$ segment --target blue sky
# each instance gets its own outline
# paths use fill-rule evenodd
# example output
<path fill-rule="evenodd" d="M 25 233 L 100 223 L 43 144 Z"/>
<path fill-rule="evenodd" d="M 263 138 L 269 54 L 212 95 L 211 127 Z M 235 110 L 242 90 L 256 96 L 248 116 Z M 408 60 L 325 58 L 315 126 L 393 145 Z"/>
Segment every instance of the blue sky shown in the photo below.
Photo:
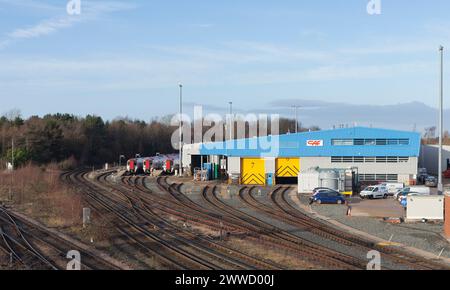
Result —
<path fill-rule="evenodd" d="M 303 100 L 347 103 L 359 105 L 389 105 L 417 101 L 436 108 L 438 88 L 438 45 L 450 46 L 450 2 L 446 0 L 382 0 L 382 14 L 370 16 L 366 10 L 367 0 L 332 1 L 328 0 L 305 1 L 301 0 L 238 0 L 94 1 L 82 0 L 82 14 L 70 16 L 66 12 L 66 0 L 48 1 L 0 0 L 0 114 L 16 107 L 26 116 L 45 113 L 66 112 L 82 115 L 92 113 L 111 119 L 118 116 L 126 116 L 148 120 L 152 117 L 175 113 L 177 109 L 178 81 L 183 82 L 187 111 L 192 104 L 204 104 L 206 111 L 225 111 L 228 101 L 233 101 L 236 108 L 255 112 L 273 109 L 273 104 L 279 101 L 302 104 Z M 445 65 L 450 77 L 449 61 Z M 277 108 L 287 113 L 292 110 Z"/>

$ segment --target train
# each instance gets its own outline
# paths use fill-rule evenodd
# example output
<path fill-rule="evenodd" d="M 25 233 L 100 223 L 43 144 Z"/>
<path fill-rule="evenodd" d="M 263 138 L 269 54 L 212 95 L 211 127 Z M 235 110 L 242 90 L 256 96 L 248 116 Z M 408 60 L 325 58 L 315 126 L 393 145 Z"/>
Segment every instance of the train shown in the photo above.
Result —
<path fill-rule="evenodd" d="M 160 171 L 160 173 L 166 175 L 170 175 L 174 174 L 176 170 L 179 170 L 179 160 L 175 154 L 169 155 L 159 155 L 152 157 L 138 157 L 130 159 L 127 162 L 126 174 L 131 175 L 151 175 L 155 171 Z"/>
<path fill-rule="evenodd" d="M 152 168 L 153 162 L 153 158 L 144 158 L 143 163 L 143 170 L 144 174 L 149 175 L 151 174 L 153 167 Z"/>
<path fill-rule="evenodd" d="M 143 164 L 144 159 L 142 158 L 132 158 L 127 161 L 127 173 L 131 175 L 141 174 L 144 173 Z"/>

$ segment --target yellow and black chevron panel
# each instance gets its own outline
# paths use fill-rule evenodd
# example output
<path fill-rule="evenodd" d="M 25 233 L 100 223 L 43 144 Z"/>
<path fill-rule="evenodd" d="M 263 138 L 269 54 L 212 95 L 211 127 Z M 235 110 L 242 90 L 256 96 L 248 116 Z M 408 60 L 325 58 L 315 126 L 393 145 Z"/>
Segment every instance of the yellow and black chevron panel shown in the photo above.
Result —
<path fill-rule="evenodd" d="M 276 162 L 276 176 L 284 178 L 285 177 L 298 177 L 298 176 L 300 172 L 300 158 L 278 158 Z"/>
<path fill-rule="evenodd" d="M 265 170 L 265 160 L 260 158 L 243 158 L 241 166 L 242 178 L 242 184 L 247 185 L 266 185 Z"/>

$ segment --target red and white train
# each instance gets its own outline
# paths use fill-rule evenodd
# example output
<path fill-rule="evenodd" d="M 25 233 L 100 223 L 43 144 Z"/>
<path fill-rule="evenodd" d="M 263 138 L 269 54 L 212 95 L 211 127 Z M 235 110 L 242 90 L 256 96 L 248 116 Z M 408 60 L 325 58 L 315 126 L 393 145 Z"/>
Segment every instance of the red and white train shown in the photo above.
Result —
<path fill-rule="evenodd" d="M 136 158 L 129 159 L 127 162 L 127 174 L 132 175 L 136 175 L 140 174 L 151 175 L 155 170 L 160 171 L 164 174 L 174 174 L 177 169 L 179 168 L 179 164 L 178 160 L 174 160 L 173 155 L 165 155 L 161 156 L 159 155 L 154 157 Z"/>

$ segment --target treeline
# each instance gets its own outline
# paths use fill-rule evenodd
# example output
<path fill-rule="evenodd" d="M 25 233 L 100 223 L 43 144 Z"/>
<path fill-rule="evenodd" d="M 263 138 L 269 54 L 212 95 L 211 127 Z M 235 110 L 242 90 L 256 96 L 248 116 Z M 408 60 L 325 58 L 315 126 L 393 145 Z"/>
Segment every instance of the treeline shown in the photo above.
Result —
<path fill-rule="evenodd" d="M 0 149 L 1 167 L 5 168 L 7 162 L 12 162 L 12 147 L 14 142 L 14 160 L 16 167 L 31 162 L 38 164 L 46 164 L 52 162 L 66 162 L 79 165 L 99 165 L 107 162 L 111 163 L 118 162 L 121 155 L 128 159 L 138 153 L 144 156 L 152 156 L 158 153 L 167 154 L 177 152 L 172 148 L 171 138 L 177 127 L 170 125 L 170 116 L 146 122 L 139 120 L 132 120 L 125 118 L 106 121 L 100 117 L 91 115 L 80 117 L 69 114 L 53 114 L 42 117 L 34 116 L 24 120 L 19 113 L 0 116 Z M 287 119 L 280 119 L 280 133 L 295 132 L 295 121 Z M 299 131 L 318 130 L 318 127 L 305 128 L 300 125 Z M 210 128 L 204 128 L 205 132 Z"/>
<path fill-rule="evenodd" d="M 1 137 L 0 150 L 3 161 L 12 162 L 12 146 L 14 141 L 14 154 L 15 164 L 19 166 L 31 161 L 38 164 L 44 164 L 52 162 L 61 162 L 67 160 L 76 160 L 79 165 L 97 165 L 106 162 L 118 162 L 121 154 L 127 158 L 138 153 L 145 155 L 153 155 L 158 152 L 165 153 L 171 153 L 171 134 L 177 128 L 171 127 L 168 123 L 161 120 L 154 120 L 149 123 L 125 119 L 119 119 L 111 121 L 104 121 L 101 117 L 89 115 L 85 117 L 79 117 L 68 114 L 55 114 L 42 117 L 33 116 L 25 120 L 18 116 L 14 118 L 8 118 L 4 116 L 0 118 L 0 130 Z M 7 162 L 2 162 L 3 167 Z"/>

